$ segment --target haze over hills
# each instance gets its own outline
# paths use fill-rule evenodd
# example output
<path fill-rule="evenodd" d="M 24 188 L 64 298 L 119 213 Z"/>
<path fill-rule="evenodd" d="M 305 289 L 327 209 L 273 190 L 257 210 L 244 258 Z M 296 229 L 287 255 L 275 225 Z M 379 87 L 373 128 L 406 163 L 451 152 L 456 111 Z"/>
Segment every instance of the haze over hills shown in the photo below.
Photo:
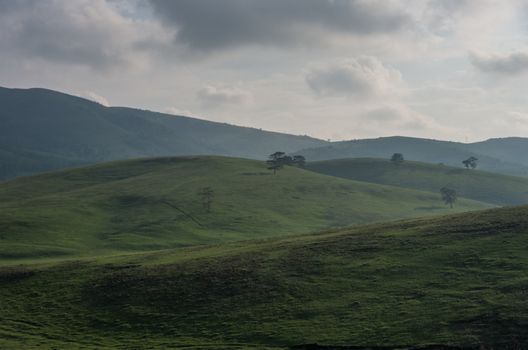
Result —
<path fill-rule="evenodd" d="M 329 175 L 356 180 L 428 191 L 437 193 L 443 186 L 455 189 L 459 196 L 503 206 L 508 205 L 528 204 L 528 178 L 512 176 L 482 171 L 475 169 L 464 169 L 443 165 L 431 164 L 413 161 L 405 161 L 396 165 L 388 159 L 370 158 L 349 158 L 332 160 L 311 162 L 307 163 L 306 168 L 310 170 Z"/>
<path fill-rule="evenodd" d="M 528 138 L 520 137 L 507 137 L 505 138 L 493 138 L 485 141 L 472 143 L 465 145 L 465 148 L 474 152 L 503 160 L 507 162 L 518 163 L 525 165 L 528 165 L 528 152 L 525 151 L 528 149 Z"/>
<path fill-rule="evenodd" d="M 438 194 L 337 178 L 293 167 L 286 167 L 274 175 L 262 161 L 220 157 L 173 157 L 123 161 L 21 178 L 0 184 L 0 259 L 82 256 L 168 248 L 314 232 L 321 229 L 427 215 L 451 213 L 492 207 L 492 204 L 462 199 L 451 209 L 445 206 Z M 207 186 L 214 192 L 210 213 L 203 205 L 203 199 L 200 193 Z"/>
<path fill-rule="evenodd" d="M 528 311 L 525 295 L 527 283 L 528 207 L 518 207 L 372 225 L 311 235 L 126 255 L 52 264 L 0 267 L 0 307 L 2 318 L 0 325 L 0 347 L 7 349 L 59 348 L 246 349 L 284 349 L 294 345 L 319 343 L 328 345 L 385 346 L 391 348 L 418 348 L 436 344 L 471 348 L 522 349 L 527 345 Z"/>
<path fill-rule="evenodd" d="M 321 147 L 301 150 L 295 153 L 304 155 L 310 161 L 349 158 L 356 158 L 367 157 L 388 159 L 394 153 L 402 153 L 406 159 L 436 164 L 442 163 L 451 166 L 462 167 L 462 161 L 473 156 L 479 159 L 478 168 L 487 171 L 519 176 L 528 176 L 528 158 L 524 155 L 520 156 L 523 148 L 519 148 L 520 144 L 527 144 L 528 140 L 521 138 L 512 138 L 492 139 L 472 144 L 407 137 L 395 136 L 393 137 L 382 137 L 374 139 L 367 139 L 337 142 Z"/>
<path fill-rule="evenodd" d="M 388 158 L 392 153 L 401 152 L 408 159 L 437 164 L 442 163 L 461 168 L 461 161 L 471 156 L 479 157 L 479 169 L 520 176 L 528 176 L 528 157 L 523 150 L 528 144 L 528 139 L 522 138 L 491 139 L 486 141 L 468 144 L 406 137 L 393 137 L 335 142 L 328 142 L 308 137 L 272 132 L 197 119 L 123 107 L 106 107 L 92 101 L 46 89 L 16 89 L 0 88 L 0 179 L 7 179 L 12 177 L 85 164 L 132 158 L 154 156 L 201 155 L 221 155 L 260 159 L 277 150 L 305 155 L 309 161 L 344 158 L 369 157 Z"/>
<path fill-rule="evenodd" d="M 85 99 L 46 89 L 16 89 L 0 88 L 0 175 L 2 179 L 83 164 L 150 156 L 169 156 L 198 154 L 223 155 L 262 159 L 275 150 L 290 152 L 303 148 L 325 145 L 325 141 L 303 136 L 297 136 L 266 131 L 191 118 L 122 107 L 107 107 Z"/>

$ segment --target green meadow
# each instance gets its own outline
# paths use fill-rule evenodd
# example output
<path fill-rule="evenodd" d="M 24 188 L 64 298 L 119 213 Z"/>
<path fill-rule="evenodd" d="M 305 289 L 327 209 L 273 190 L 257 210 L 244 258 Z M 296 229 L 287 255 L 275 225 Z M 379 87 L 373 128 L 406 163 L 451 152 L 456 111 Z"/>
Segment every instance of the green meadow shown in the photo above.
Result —
<path fill-rule="evenodd" d="M 492 207 L 490 204 L 461 198 L 452 210 L 446 207 L 437 193 L 413 190 L 342 179 L 288 166 L 273 175 L 263 162 L 236 158 L 216 157 L 175 157 L 121 161 L 22 178 L 0 184 L 0 259 L 9 262 L 21 260 L 66 258 L 154 250 L 314 232 L 327 228 L 370 223 L 409 217 L 444 214 Z M 205 208 L 200 192 L 208 186 L 214 193 L 209 211 Z"/>
<path fill-rule="evenodd" d="M 60 262 L 6 266 L 0 268 L 0 307 L 1 311 L 0 346 L 4 349 L 172 349 L 282 349 L 301 344 L 314 343 L 332 345 L 425 346 L 429 344 L 446 344 L 454 346 L 477 346 L 481 344 L 496 348 L 509 348 L 526 343 L 528 305 L 525 298 L 528 281 L 528 207 L 518 207 L 483 211 L 430 218 L 421 218 L 335 230 L 314 234 L 166 250 L 162 251 L 70 260 Z"/>

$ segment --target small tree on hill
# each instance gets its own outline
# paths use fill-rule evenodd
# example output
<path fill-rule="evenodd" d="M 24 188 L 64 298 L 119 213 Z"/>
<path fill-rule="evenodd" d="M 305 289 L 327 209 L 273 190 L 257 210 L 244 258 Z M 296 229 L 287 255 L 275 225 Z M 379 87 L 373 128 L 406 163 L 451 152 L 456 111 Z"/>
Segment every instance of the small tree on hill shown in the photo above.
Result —
<path fill-rule="evenodd" d="M 269 170 L 273 170 L 274 175 L 278 170 L 282 169 L 286 165 L 296 165 L 302 168 L 305 164 L 305 159 L 302 155 L 297 155 L 292 157 L 287 155 L 283 152 L 275 152 L 269 156 L 266 162 Z"/>
<path fill-rule="evenodd" d="M 465 167 L 469 169 L 469 168 L 474 169 L 477 167 L 478 163 L 478 158 L 472 156 L 467 159 L 462 161 Z"/>
<path fill-rule="evenodd" d="M 455 190 L 445 187 L 444 187 L 440 189 L 440 191 L 442 199 L 445 203 L 445 204 L 450 206 L 450 208 L 453 208 L 453 204 L 456 202 L 457 198 L 457 194 Z"/>
<path fill-rule="evenodd" d="M 404 158 L 403 154 L 399 153 L 394 153 L 391 157 L 390 161 L 397 165 L 401 164 L 404 160 Z"/>
<path fill-rule="evenodd" d="M 211 208 L 214 196 L 214 192 L 212 188 L 210 187 L 203 187 L 199 192 L 199 194 L 202 200 L 202 205 L 208 214 L 209 213 L 211 212 Z"/>
<path fill-rule="evenodd" d="M 278 169 L 279 171 L 284 165 L 284 161 L 285 153 L 280 151 L 277 151 L 268 156 L 268 160 L 266 161 L 269 170 L 273 170 L 273 174 L 275 175 Z"/>

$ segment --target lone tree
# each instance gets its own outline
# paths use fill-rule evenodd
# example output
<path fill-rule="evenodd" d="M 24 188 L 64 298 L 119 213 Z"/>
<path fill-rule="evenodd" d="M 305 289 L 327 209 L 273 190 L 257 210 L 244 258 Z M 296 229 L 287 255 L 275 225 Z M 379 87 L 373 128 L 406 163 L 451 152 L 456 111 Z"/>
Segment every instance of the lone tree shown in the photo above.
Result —
<path fill-rule="evenodd" d="M 465 167 L 469 169 L 469 168 L 474 169 L 477 167 L 478 158 L 472 156 L 467 159 L 462 161 Z"/>
<path fill-rule="evenodd" d="M 284 165 L 284 161 L 285 153 L 283 152 L 275 152 L 268 157 L 270 158 L 266 161 L 269 170 L 273 170 L 273 174 L 275 175 L 278 169 L 279 171 Z"/>
<path fill-rule="evenodd" d="M 203 187 L 199 192 L 199 194 L 202 200 L 202 205 L 206 212 L 209 213 L 211 212 L 211 207 L 213 200 L 214 196 L 214 192 L 212 188 L 210 187 Z"/>
<path fill-rule="evenodd" d="M 401 164 L 404 160 L 404 158 L 403 154 L 399 153 L 394 153 L 391 157 L 390 161 L 397 165 Z"/>
<path fill-rule="evenodd" d="M 440 189 L 440 191 L 442 199 L 445 203 L 445 204 L 450 206 L 450 208 L 453 208 L 453 204 L 456 202 L 457 198 L 457 194 L 455 190 L 445 187 L 444 187 Z"/>
<path fill-rule="evenodd" d="M 306 161 L 304 156 L 298 155 L 292 157 L 287 155 L 283 152 L 276 152 L 271 154 L 266 162 L 269 170 L 273 170 L 274 174 L 276 174 L 276 171 L 282 169 L 286 165 L 295 165 L 300 167 L 304 167 Z"/>

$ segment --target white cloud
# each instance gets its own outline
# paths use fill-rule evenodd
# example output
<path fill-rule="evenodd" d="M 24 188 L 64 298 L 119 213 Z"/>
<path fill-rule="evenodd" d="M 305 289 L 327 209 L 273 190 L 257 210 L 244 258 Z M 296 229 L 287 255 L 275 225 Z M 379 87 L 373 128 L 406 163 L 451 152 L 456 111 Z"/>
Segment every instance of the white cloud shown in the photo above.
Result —
<path fill-rule="evenodd" d="M 319 95 L 324 96 L 338 96 L 357 97 L 361 98 L 368 97 L 376 97 L 394 95 L 398 95 L 403 83 L 401 73 L 396 69 L 384 66 L 377 58 L 368 56 L 360 56 L 360 57 L 344 60 L 338 63 L 331 64 L 310 68 L 306 76 L 306 81 L 310 88 Z"/>
<path fill-rule="evenodd" d="M 525 128 L 528 128 L 528 113 L 526 112 L 510 111 L 509 113 L 508 111 L 509 121 L 515 124 L 516 125 L 521 126 Z"/>
<path fill-rule="evenodd" d="M 197 94 L 198 98 L 206 105 L 211 106 L 226 105 L 235 105 L 246 104 L 252 100 L 252 96 L 250 92 L 237 87 L 223 86 L 219 86 L 207 85 L 198 91 Z"/>

